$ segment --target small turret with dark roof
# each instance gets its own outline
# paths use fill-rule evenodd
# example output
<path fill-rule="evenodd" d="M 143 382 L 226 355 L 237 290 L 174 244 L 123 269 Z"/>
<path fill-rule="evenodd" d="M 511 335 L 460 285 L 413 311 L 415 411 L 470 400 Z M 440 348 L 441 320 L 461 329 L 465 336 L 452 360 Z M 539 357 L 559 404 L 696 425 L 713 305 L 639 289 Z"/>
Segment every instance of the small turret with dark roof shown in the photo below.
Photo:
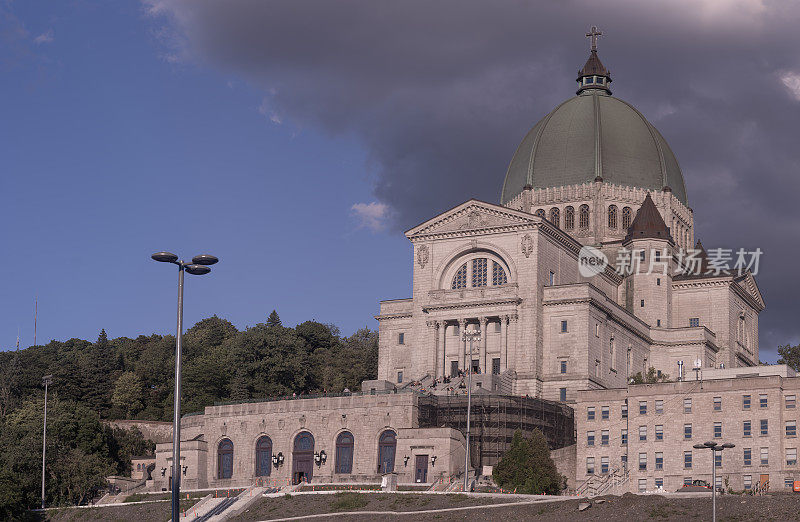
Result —
<path fill-rule="evenodd" d="M 608 69 L 603 65 L 598 56 L 597 49 L 597 37 L 603 35 L 598 30 L 596 26 L 592 26 L 591 31 L 585 35 L 587 38 L 591 38 L 591 52 L 589 58 L 581 70 L 579 70 L 577 79 L 579 86 L 577 93 L 578 94 L 590 89 L 598 89 L 611 94 L 609 86 L 612 80 Z"/>
<path fill-rule="evenodd" d="M 623 243 L 638 239 L 662 239 L 674 244 L 674 240 L 671 236 L 670 231 L 653 201 L 649 192 L 642 204 L 629 228 Z"/>

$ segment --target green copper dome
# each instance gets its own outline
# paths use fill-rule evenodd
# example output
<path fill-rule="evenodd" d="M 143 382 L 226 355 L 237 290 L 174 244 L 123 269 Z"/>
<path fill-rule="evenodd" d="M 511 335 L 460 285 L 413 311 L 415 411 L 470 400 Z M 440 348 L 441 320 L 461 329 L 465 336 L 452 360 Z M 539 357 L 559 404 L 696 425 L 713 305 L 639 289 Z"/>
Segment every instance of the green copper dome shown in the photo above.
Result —
<path fill-rule="evenodd" d="M 579 73 L 579 94 L 565 101 L 536 124 L 524 138 L 513 156 L 506 175 L 501 197 L 501 204 L 505 204 L 523 191 L 527 184 L 535 189 L 570 185 L 591 182 L 598 178 L 611 184 L 659 190 L 669 187 L 677 199 L 688 206 L 684 180 L 677 160 L 663 137 L 635 108 L 626 102 L 612 96 L 608 87 L 610 76 L 593 51 L 587 64 Z"/>

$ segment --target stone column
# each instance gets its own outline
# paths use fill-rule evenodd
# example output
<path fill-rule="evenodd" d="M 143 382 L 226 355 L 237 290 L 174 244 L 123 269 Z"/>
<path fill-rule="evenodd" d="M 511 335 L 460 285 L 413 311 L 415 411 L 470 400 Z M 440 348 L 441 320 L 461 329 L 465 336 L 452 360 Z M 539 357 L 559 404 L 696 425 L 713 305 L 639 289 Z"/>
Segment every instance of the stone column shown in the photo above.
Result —
<path fill-rule="evenodd" d="M 445 377 L 447 370 L 446 361 L 447 363 L 446 352 L 446 321 L 438 321 L 437 323 L 439 342 L 438 351 L 439 359 L 441 366 L 441 370 L 438 374 L 439 377 Z"/>
<path fill-rule="evenodd" d="M 500 356 L 501 360 L 501 365 L 500 369 L 501 373 L 505 372 L 508 368 L 508 326 L 509 316 L 505 315 L 500 317 L 501 327 L 501 352 Z"/>
<path fill-rule="evenodd" d="M 466 372 L 467 366 L 466 358 L 467 348 L 467 343 L 464 334 L 466 331 L 466 319 L 458 319 L 459 327 L 459 333 L 461 348 L 461 369 Z"/>
<path fill-rule="evenodd" d="M 510 352 L 512 357 L 517 358 L 514 360 L 518 363 L 520 359 L 518 352 L 518 333 L 516 324 L 518 317 L 516 314 L 509 315 L 508 337 L 509 341 L 508 352 Z M 518 365 L 516 369 L 519 369 Z"/>
<path fill-rule="evenodd" d="M 438 345 L 438 337 L 437 333 L 438 323 L 435 321 L 426 321 L 426 324 L 432 333 L 432 351 L 431 349 L 432 358 L 430 372 L 431 376 L 435 379 L 437 377 L 439 369 L 438 368 L 438 364 L 440 360 L 438 353 L 439 348 Z"/>
<path fill-rule="evenodd" d="M 480 371 L 485 374 L 488 373 L 487 356 L 487 341 L 488 333 L 487 329 L 488 321 L 486 317 L 479 317 L 481 336 L 480 359 L 479 358 Z"/>

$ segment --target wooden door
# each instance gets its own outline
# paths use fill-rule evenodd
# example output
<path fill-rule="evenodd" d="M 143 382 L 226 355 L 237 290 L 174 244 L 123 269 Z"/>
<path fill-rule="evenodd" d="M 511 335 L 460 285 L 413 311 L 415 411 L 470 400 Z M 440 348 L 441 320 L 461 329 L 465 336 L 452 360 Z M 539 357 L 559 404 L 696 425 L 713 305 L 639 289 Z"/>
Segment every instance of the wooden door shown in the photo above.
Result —
<path fill-rule="evenodd" d="M 427 483 L 428 459 L 428 455 L 417 455 L 415 463 L 415 483 Z"/>

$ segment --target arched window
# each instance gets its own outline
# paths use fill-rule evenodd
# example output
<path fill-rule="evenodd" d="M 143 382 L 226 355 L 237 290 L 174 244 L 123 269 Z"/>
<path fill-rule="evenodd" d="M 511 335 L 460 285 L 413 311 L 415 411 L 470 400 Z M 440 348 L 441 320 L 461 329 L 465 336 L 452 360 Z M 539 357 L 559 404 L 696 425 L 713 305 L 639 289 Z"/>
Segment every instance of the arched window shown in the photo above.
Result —
<path fill-rule="evenodd" d="M 622 228 L 626 230 L 630 227 L 632 220 L 632 213 L 631 208 L 626 206 L 622 210 Z"/>
<path fill-rule="evenodd" d="M 570 230 L 574 229 L 575 222 L 575 218 L 574 207 L 570 206 L 565 207 L 564 226 L 565 230 Z"/>
<path fill-rule="evenodd" d="M 616 205 L 610 205 L 608 209 L 608 227 L 612 229 L 617 229 L 617 209 Z"/>
<path fill-rule="evenodd" d="M 379 440 L 378 467 L 378 473 L 391 473 L 394 469 L 394 465 L 396 449 L 396 435 L 394 431 L 390 430 L 387 430 L 381 433 Z"/>
<path fill-rule="evenodd" d="M 546 213 L 544 209 L 538 209 L 537 211 L 536 209 L 535 215 L 536 215 L 544 219 L 546 219 Z"/>
<path fill-rule="evenodd" d="M 453 279 L 451 287 L 453 289 L 459 289 L 466 288 L 467 284 L 467 264 L 463 264 L 456 273 Z"/>
<path fill-rule="evenodd" d="M 335 473 L 342 474 L 348 474 L 352 473 L 352 469 L 354 449 L 354 436 L 349 432 L 346 431 L 339 434 L 336 440 Z"/>
<path fill-rule="evenodd" d="M 256 476 L 269 476 L 271 473 L 272 445 L 271 439 L 267 436 L 261 436 L 256 443 Z"/>
<path fill-rule="evenodd" d="M 492 281 L 492 285 L 497 286 L 502 285 L 507 283 L 507 279 L 505 271 L 501 265 L 493 260 Z"/>
<path fill-rule="evenodd" d="M 228 479 L 232 477 L 233 467 L 233 451 L 234 447 L 230 439 L 223 439 L 218 446 L 218 472 L 217 477 L 220 479 Z"/>
<path fill-rule="evenodd" d="M 483 287 L 487 286 L 487 258 L 477 258 L 472 260 L 472 287 Z"/>
<path fill-rule="evenodd" d="M 550 209 L 550 220 L 555 226 L 560 227 L 560 212 L 559 208 L 555 207 L 554 207 Z"/>
<path fill-rule="evenodd" d="M 584 229 L 589 229 L 589 205 L 584 204 L 579 207 L 579 228 Z"/>

